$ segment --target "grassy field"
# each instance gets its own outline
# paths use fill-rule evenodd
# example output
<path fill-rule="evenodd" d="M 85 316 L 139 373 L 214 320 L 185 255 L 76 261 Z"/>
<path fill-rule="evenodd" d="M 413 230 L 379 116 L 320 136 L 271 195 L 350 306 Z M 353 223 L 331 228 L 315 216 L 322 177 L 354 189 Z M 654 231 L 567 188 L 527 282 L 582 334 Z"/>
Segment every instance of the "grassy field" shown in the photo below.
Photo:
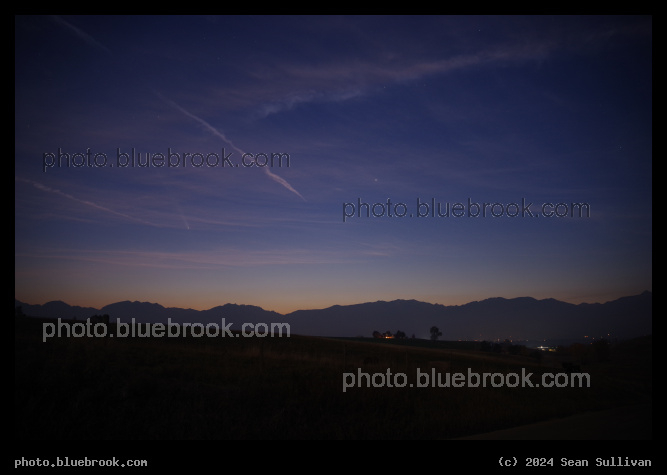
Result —
<path fill-rule="evenodd" d="M 507 387 L 417 387 L 417 369 L 430 375 L 433 367 L 438 372 L 519 373 L 524 369 L 533 373 L 532 382 L 538 382 L 541 372 L 561 372 L 560 359 L 571 360 L 572 352 L 554 356 L 551 360 L 479 351 L 466 342 L 432 342 L 421 340 L 338 339 L 309 337 L 197 338 L 52 338 L 42 343 L 42 320 L 17 316 L 15 320 L 15 439 L 440 439 L 460 437 L 589 411 L 651 401 L 651 337 L 612 346 L 606 361 L 596 361 L 594 353 L 587 355 L 580 371 L 590 373 L 590 387 L 537 388 Z M 384 373 L 373 381 L 385 380 L 387 371 L 406 374 L 405 387 L 349 387 L 343 392 L 343 373 Z"/>

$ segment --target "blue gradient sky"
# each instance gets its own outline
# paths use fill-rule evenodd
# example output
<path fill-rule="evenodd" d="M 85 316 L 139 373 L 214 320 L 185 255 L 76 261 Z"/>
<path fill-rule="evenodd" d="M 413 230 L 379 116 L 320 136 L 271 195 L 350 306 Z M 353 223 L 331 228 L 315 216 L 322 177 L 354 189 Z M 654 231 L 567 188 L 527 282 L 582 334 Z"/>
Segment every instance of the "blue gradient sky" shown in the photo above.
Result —
<path fill-rule="evenodd" d="M 123 299 L 203 310 L 226 303 L 251 304 L 280 312 L 381 300 L 414 299 L 453 306 L 490 297 L 551 297 L 570 302 L 602 302 L 652 289 L 652 17 L 184 17 L 18 16 L 15 25 L 15 297 L 32 305 L 60 299 L 72 305 L 100 307 Z M 429 201 L 444 203 L 531 203 L 535 215 L 543 203 L 589 203 L 590 218 L 506 217 L 416 218 L 416 200 Z M 242 153 L 289 153 L 290 167 L 176 167 L 117 167 L 116 152 L 222 154 L 222 147 L 235 165 Z M 343 219 L 343 203 L 405 203 L 411 216 Z M 45 153 L 105 153 L 109 167 L 42 166 Z"/>

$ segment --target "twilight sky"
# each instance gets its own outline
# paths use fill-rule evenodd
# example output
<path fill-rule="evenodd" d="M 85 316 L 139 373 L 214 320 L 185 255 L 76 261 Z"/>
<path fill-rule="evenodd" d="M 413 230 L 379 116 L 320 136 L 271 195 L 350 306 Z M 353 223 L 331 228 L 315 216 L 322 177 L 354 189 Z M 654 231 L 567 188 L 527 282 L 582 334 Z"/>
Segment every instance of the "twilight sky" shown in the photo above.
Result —
<path fill-rule="evenodd" d="M 279 312 L 380 300 L 413 299 L 453 306 L 491 297 L 551 297 L 573 303 L 606 301 L 652 289 L 652 17 L 515 17 L 511 16 L 433 17 L 199 17 L 17 16 L 15 20 L 15 298 L 34 305 L 60 299 L 72 305 L 99 307 L 121 300 L 137 300 L 202 310 L 227 303 L 250 304 Z M 289 154 L 289 163 L 270 165 L 262 154 Z M 560 204 L 557 217 L 543 216 L 542 203 Z M 443 213 L 449 203 L 449 217 L 430 216 L 432 199 Z M 591 214 L 582 218 L 573 203 L 587 203 Z"/>

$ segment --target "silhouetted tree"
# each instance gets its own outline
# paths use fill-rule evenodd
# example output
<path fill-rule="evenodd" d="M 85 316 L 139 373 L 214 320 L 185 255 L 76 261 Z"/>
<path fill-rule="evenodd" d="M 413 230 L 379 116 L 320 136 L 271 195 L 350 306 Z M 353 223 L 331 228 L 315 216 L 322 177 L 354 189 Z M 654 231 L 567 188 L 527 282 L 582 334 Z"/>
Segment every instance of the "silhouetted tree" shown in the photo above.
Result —
<path fill-rule="evenodd" d="M 406 334 L 402 331 L 398 330 L 397 331 L 395 335 L 395 338 L 406 338 Z"/>
<path fill-rule="evenodd" d="M 374 330 L 372 334 L 373 338 L 382 338 L 383 336 L 380 332 L 376 330 L 375 332 Z"/>
<path fill-rule="evenodd" d="M 431 339 L 432 341 L 436 341 L 438 337 L 442 335 L 442 332 L 439 331 L 438 327 L 434 326 L 430 328 Z"/>

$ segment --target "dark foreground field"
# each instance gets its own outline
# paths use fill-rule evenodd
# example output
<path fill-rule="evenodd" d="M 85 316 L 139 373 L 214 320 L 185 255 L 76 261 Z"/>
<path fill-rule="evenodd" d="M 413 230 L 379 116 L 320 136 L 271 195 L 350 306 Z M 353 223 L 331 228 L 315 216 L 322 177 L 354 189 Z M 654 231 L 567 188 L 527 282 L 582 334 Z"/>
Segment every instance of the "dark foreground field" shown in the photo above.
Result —
<path fill-rule="evenodd" d="M 345 340 L 309 337 L 197 338 L 52 338 L 42 343 L 42 320 L 24 317 L 15 319 L 15 439 L 439 439 L 458 438 L 596 411 L 632 406 L 651 407 L 651 337 L 612 345 L 603 359 L 580 349 L 576 356 L 582 362 L 581 371 L 590 373 L 590 387 L 475 387 L 417 387 L 417 371 L 457 372 L 522 373 L 522 368 L 533 373 L 532 380 L 537 383 L 542 372 L 561 372 L 560 359 L 572 359 L 572 353 L 539 359 L 474 350 L 472 345 L 441 342 L 437 347 L 426 341 Z M 384 373 L 373 381 L 386 381 L 387 370 L 408 376 L 391 382 L 407 383 L 402 387 L 350 387 L 343 393 L 343 373 Z M 650 425 L 643 433 L 650 437 Z M 598 438 L 593 430 L 589 438 Z"/>

